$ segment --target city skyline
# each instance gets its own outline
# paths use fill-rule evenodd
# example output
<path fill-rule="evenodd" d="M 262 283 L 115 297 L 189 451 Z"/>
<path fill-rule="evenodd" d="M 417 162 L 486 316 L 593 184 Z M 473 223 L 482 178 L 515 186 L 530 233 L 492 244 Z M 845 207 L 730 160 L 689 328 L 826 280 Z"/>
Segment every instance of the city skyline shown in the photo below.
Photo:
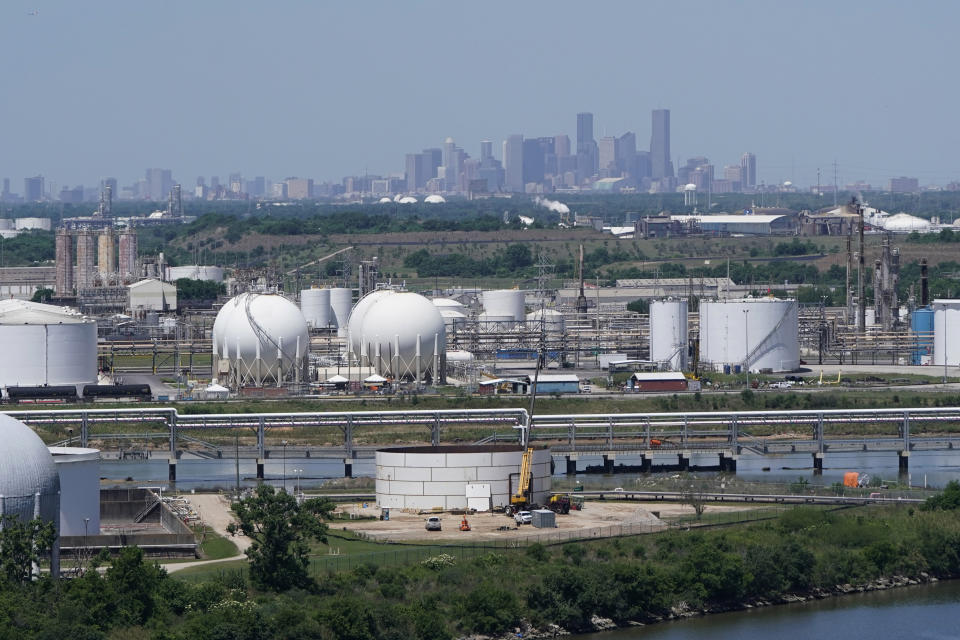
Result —
<path fill-rule="evenodd" d="M 761 159 L 759 181 L 815 184 L 818 168 L 824 183 L 833 183 L 833 162 L 838 163 L 840 184 L 862 180 L 878 185 L 895 176 L 916 176 L 921 184 L 945 184 L 960 178 L 960 166 L 950 153 L 960 136 L 952 126 L 957 91 L 948 83 L 950 52 L 959 47 L 948 30 L 960 11 L 954 4 L 920 2 L 908 8 L 894 2 L 722 3 L 613 2 L 601 12 L 570 2 L 484 5 L 483 9 L 428 1 L 412 9 L 383 1 L 342 5 L 238 6 L 221 0 L 198 4 L 180 0 L 145 6 L 113 1 L 82 7 L 64 0 L 51 0 L 37 16 L 10 5 L 0 9 L 0 49 L 4 54 L 6 98 L 0 109 L 5 132 L 0 174 L 19 186 L 24 178 L 42 174 L 60 185 L 93 185 L 109 175 L 126 184 L 139 179 L 145 167 L 169 167 L 185 185 L 196 175 L 302 176 L 319 182 L 353 175 L 398 173 L 411 150 L 440 147 L 447 136 L 476 158 L 480 140 L 499 142 L 520 131 L 535 137 L 565 133 L 577 147 L 570 114 L 591 112 L 595 140 L 632 130 L 643 148 L 651 137 L 649 113 L 669 107 L 672 127 L 670 150 L 675 167 L 686 158 L 703 156 L 732 165 L 747 148 Z"/>

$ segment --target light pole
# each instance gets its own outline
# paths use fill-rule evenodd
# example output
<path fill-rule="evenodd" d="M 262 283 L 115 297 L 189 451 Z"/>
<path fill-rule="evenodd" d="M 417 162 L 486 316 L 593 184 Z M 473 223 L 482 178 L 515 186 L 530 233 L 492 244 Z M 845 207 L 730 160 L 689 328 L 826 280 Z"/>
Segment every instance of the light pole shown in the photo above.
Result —
<path fill-rule="evenodd" d="M 283 491 L 286 492 L 286 455 L 285 453 L 288 442 L 285 440 L 282 441 L 283 455 Z"/>
<path fill-rule="evenodd" d="M 81 571 L 85 570 L 87 558 L 89 554 L 88 543 L 88 524 L 91 518 L 87 517 L 84 517 L 84 538 L 83 551 L 82 555 L 83 557 L 82 564 L 84 565 Z"/>
<path fill-rule="evenodd" d="M 295 494 L 299 499 L 300 491 L 300 475 L 304 471 L 301 469 L 293 469 L 297 476 L 297 480 L 295 488 Z"/>
<path fill-rule="evenodd" d="M 743 309 L 745 321 L 744 324 L 745 335 L 744 356 L 744 367 L 746 375 L 746 386 L 748 390 L 750 388 L 749 371 L 749 354 L 750 356 L 749 348 L 748 325 L 748 319 L 749 309 Z"/>

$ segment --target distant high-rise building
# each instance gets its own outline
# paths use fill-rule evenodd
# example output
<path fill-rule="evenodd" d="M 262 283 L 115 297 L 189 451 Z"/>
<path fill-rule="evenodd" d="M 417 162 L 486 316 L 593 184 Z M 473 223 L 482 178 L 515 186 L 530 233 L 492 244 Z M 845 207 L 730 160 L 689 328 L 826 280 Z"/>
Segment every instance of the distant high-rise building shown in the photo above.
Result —
<path fill-rule="evenodd" d="M 239 194 L 243 192 L 243 182 L 241 173 L 237 172 L 229 174 L 229 183 L 228 187 L 230 192 L 234 194 Z"/>
<path fill-rule="evenodd" d="M 171 170 L 167 169 L 153 168 L 146 170 L 146 194 L 141 194 L 148 199 L 154 201 L 165 201 L 169 192 L 173 185 Z"/>
<path fill-rule="evenodd" d="M 581 180 L 596 174 L 598 166 L 598 155 L 597 144 L 594 138 L 593 114 L 587 112 L 577 113 L 577 143 L 578 173 Z"/>
<path fill-rule="evenodd" d="M 743 154 L 741 158 L 740 175 L 741 189 L 754 189 L 757 184 L 757 175 L 756 156 L 752 153 L 747 152 Z"/>
<path fill-rule="evenodd" d="M 501 191 L 504 181 L 504 174 L 503 165 L 493 156 L 492 147 L 492 141 L 484 140 L 481 143 L 481 158 L 479 162 L 476 166 L 475 171 L 471 173 L 470 180 L 478 180 L 485 181 L 486 185 L 486 191 L 491 192 Z M 469 189 L 475 191 L 478 189 Z"/>
<path fill-rule="evenodd" d="M 447 137 L 442 148 L 443 154 L 442 158 L 447 191 L 462 191 L 460 181 L 463 171 L 463 166 L 466 156 L 462 148 L 456 146 L 453 138 Z"/>
<path fill-rule="evenodd" d="M 509 136 L 503 144 L 503 158 L 505 174 L 505 187 L 508 191 L 516 193 L 522 193 L 525 191 L 524 174 L 524 141 L 523 136 L 519 134 Z"/>
<path fill-rule="evenodd" d="M 895 193 L 913 193 L 919 191 L 919 182 L 917 178 L 907 177 L 900 177 L 896 178 L 890 178 L 888 185 L 888 191 Z"/>
<path fill-rule="evenodd" d="M 626 132 L 618 138 L 617 147 L 617 165 L 621 175 L 627 174 L 634 179 L 639 178 L 636 174 L 636 155 L 637 151 L 636 144 L 636 134 L 632 132 Z"/>
<path fill-rule="evenodd" d="M 287 198 L 293 200 L 302 200 L 312 198 L 313 183 L 313 179 L 304 179 L 293 177 L 285 180 L 287 187 Z"/>
<path fill-rule="evenodd" d="M 556 163 L 554 151 L 554 137 L 541 137 L 538 138 L 523 139 L 523 181 L 524 185 L 532 183 L 538 184 L 543 182 L 545 176 L 548 172 L 548 164 L 552 163 L 554 172 Z"/>
<path fill-rule="evenodd" d="M 25 178 L 24 183 L 24 202 L 37 202 L 42 200 L 44 196 L 44 179 L 42 175 L 38 175 L 30 178 Z"/>
<path fill-rule="evenodd" d="M 650 146 L 650 154 L 652 174 L 653 179 L 669 178 L 674 175 L 670 152 L 670 113 L 668 109 L 657 109 L 652 111 L 652 130 Z"/>
<path fill-rule="evenodd" d="M 618 166 L 618 138 L 614 137 L 602 137 L 598 142 L 598 175 L 602 178 L 619 177 L 620 174 Z"/>
<path fill-rule="evenodd" d="M 571 144 L 569 136 L 564 134 L 554 136 L 554 151 L 558 159 L 559 158 L 571 156 Z"/>
<path fill-rule="evenodd" d="M 480 161 L 481 163 L 486 162 L 493 159 L 492 145 L 492 141 L 488 140 L 482 140 L 480 144 L 481 146 Z"/>

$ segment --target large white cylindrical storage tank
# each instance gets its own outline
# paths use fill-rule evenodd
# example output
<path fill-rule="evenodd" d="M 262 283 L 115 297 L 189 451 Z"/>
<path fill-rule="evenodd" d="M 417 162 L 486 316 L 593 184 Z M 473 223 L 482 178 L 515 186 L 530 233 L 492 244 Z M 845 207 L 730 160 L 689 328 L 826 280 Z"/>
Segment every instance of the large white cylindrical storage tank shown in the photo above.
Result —
<path fill-rule="evenodd" d="M 97 535 L 100 531 L 100 489 L 99 474 L 100 452 L 95 449 L 72 447 L 48 447 L 53 457 L 60 480 L 60 535 L 67 536 Z"/>
<path fill-rule="evenodd" d="M 289 372 L 309 351 L 309 334 L 305 319 L 297 306 L 282 296 L 275 294 L 247 293 L 239 295 L 227 302 L 218 313 L 214 323 L 212 339 L 214 356 L 229 360 L 241 382 L 245 383 L 271 378 L 275 381 Z"/>
<path fill-rule="evenodd" d="M 438 307 L 438 311 L 443 319 L 448 335 L 455 330 L 463 330 L 467 322 L 467 318 L 466 314 L 452 307 Z"/>
<path fill-rule="evenodd" d="M 202 265 L 187 265 L 183 266 L 175 266 L 167 267 L 166 274 L 166 279 L 172 282 L 177 280 L 183 278 L 216 282 L 222 282 L 224 277 L 223 268 L 218 266 Z"/>
<path fill-rule="evenodd" d="M 702 301 L 700 305 L 700 362 L 718 367 L 729 365 L 734 368 L 738 366 L 747 366 L 751 372 L 758 372 L 765 369 L 777 372 L 796 370 L 799 366 L 798 308 L 796 300 L 782 300 L 771 298 L 758 298 L 721 301 Z"/>
<path fill-rule="evenodd" d="M 650 343 L 650 361 L 662 363 L 671 371 L 685 371 L 688 367 L 688 300 L 672 299 L 654 301 L 650 303 L 649 315 Z"/>
<path fill-rule="evenodd" d="M 441 309 L 448 308 L 455 309 L 461 311 L 465 308 L 463 304 L 456 300 L 448 298 L 433 298 L 431 301 L 435 306 Z"/>
<path fill-rule="evenodd" d="M 0 301 L 0 343 L 3 347 L 3 356 L 0 360 L 0 386 L 26 386 L 95 384 L 97 380 L 97 331 L 95 322 L 69 308 L 12 299 Z"/>
<path fill-rule="evenodd" d="M 397 293 L 391 289 L 379 289 L 371 292 L 362 297 L 353 308 L 350 312 L 346 326 L 352 352 L 358 357 L 367 356 L 367 346 L 363 339 L 361 328 L 365 314 L 378 300 Z M 372 351 L 369 356 L 372 358 L 374 354 Z"/>
<path fill-rule="evenodd" d="M 492 290 L 482 292 L 482 303 L 484 311 L 490 316 L 510 316 L 514 321 L 523 322 L 525 318 L 524 292 L 516 289 L 509 290 Z"/>
<path fill-rule="evenodd" d="M 333 326 L 339 329 L 338 333 L 345 337 L 347 324 L 353 304 L 352 296 L 353 296 L 352 290 L 348 288 L 330 288 L 330 305 L 331 309 Z"/>
<path fill-rule="evenodd" d="M 539 309 L 526 315 L 526 321 L 528 330 L 539 330 L 542 328 L 545 332 L 554 333 L 563 333 L 565 326 L 565 320 L 562 313 L 554 309 Z"/>
<path fill-rule="evenodd" d="M 327 328 L 331 323 L 330 289 L 311 288 L 302 290 L 300 300 L 300 307 L 308 326 L 315 329 L 322 328 Z"/>
<path fill-rule="evenodd" d="M 428 371 L 437 374 L 434 355 L 445 353 L 446 341 L 445 325 L 438 309 L 427 299 L 419 294 L 408 292 L 397 292 L 379 297 L 364 310 L 359 330 L 359 339 L 371 363 L 381 375 L 389 375 L 395 378 L 414 378 Z M 351 317 L 350 327 L 352 333 L 354 323 Z"/>
<path fill-rule="evenodd" d="M 947 366 L 960 366 L 960 300 L 954 299 L 941 299 L 932 301 L 931 307 L 934 313 L 934 341 L 933 364 L 943 366 L 946 358 Z"/>
<path fill-rule="evenodd" d="M 467 485 L 471 485 L 476 494 L 477 485 L 486 485 L 491 509 L 510 505 L 510 495 L 516 491 L 523 454 L 523 448 L 510 445 L 478 445 L 474 446 L 405 447 L 385 449 L 376 451 L 376 504 L 382 508 L 429 510 L 437 508 L 447 510 L 467 508 Z M 549 496 L 552 486 L 550 470 L 551 456 L 548 448 L 534 449 L 532 463 L 531 502 L 544 504 Z"/>
<path fill-rule="evenodd" d="M 446 352 L 446 359 L 448 364 L 457 363 L 467 363 L 472 362 L 476 359 L 472 352 L 464 350 L 453 350 Z"/>

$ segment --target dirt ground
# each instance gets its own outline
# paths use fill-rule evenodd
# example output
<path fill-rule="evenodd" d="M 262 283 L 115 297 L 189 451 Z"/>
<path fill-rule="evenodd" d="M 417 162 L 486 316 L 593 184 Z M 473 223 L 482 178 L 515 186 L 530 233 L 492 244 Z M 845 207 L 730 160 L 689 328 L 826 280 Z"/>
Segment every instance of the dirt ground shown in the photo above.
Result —
<path fill-rule="evenodd" d="M 607 502 L 591 501 L 586 503 L 582 511 L 572 511 L 567 515 L 556 515 L 557 529 L 535 528 L 528 524 L 517 528 L 513 519 L 501 513 L 478 513 L 466 516 L 472 531 L 463 532 L 458 529 L 463 516 L 447 513 L 416 513 L 391 509 L 389 522 L 379 520 L 380 510 L 371 503 L 365 508 L 358 504 L 345 505 L 338 508 L 342 513 L 360 516 L 374 516 L 377 520 L 359 520 L 341 525 L 375 539 L 387 541 L 423 541 L 462 542 L 466 539 L 483 541 L 556 536 L 561 538 L 575 533 L 579 536 L 598 536 L 610 535 L 609 527 L 625 527 L 636 533 L 667 528 L 665 523 L 656 514 L 666 517 L 694 514 L 690 506 L 669 503 Z M 424 521 L 431 515 L 438 515 L 442 521 L 442 531 L 426 531 Z M 710 511 L 736 511 L 751 507 L 710 505 Z M 505 526 L 511 529 L 506 531 L 498 530 Z"/>
<path fill-rule="evenodd" d="M 231 511 L 229 499 L 225 496 L 217 494 L 192 494 L 183 496 L 191 503 L 203 522 L 212 528 L 219 534 L 233 541 L 242 553 L 251 545 L 251 539 L 241 535 L 231 536 L 226 527 L 235 520 Z"/>

